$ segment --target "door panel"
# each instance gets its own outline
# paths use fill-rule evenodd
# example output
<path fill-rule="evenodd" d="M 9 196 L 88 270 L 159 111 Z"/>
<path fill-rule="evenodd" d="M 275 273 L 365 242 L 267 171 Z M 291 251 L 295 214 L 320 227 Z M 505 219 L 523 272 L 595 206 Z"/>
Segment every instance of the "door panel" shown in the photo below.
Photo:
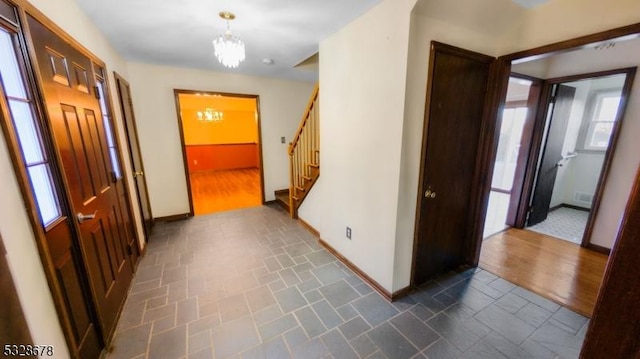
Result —
<path fill-rule="evenodd" d="M 125 249 L 129 243 L 122 221 L 122 214 L 111 163 L 100 106 L 94 85 L 94 77 L 92 63 L 88 58 L 62 40 L 35 19 L 29 17 L 28 22 L 32 37 L 40 78 L 43 84 L 48 116 L 54 136 L 54 142 L 63 166 L 63 176 L 71 202 L 71 208 L 80 236 L 79 242 L 104 339 L 107 343 L 115 328 L 115 321 L 124 301 L 128 287 L 132 279 L 133 265 Z"/>
<path fill-rule="evenodd" d="M 151 235 L 153 224 L 153 217 L 150 204 L 144 168 L 137 131 L 129 83 L 116 73 L 115 75 L 119 98 L 128 141 L 128 145 L 134 172 L 134 176 L 138 198 L 138 203 L 143 219 L 146 237 Z"/>
<path fill-rule="evenodd" d="M 494 58 L 433 42 L 431 50 L 429 85 L 425 123 L 426 129 L 426 143 L 423 147 L 422 184 L 422 199 L 419 203 L 419 217 L 416 252 L 414 263 L 414 284 L 419 285 L 441 273 L 459 266 L 467 261 L 466 249 L 471 245 L 470 229 L 468 227 L 470 211 L 473 202 L 471 196 L 485 100 L 490 67 Z"/>
<path fill-rule="evenodd" d="M 543 149 L 542 159 L 537 173 L 534 192 L 531 203 L 531 209 L 527 224 L 531 226 L 544 221 L 547 217 L 552 196 L 558 168 L 558 164 L 562 158 L 562 150 L 575 93 L 575 88 L 562 85 L 557 85 L 555 100 L 552 100 L 548 118 L 546 137 Z"/>

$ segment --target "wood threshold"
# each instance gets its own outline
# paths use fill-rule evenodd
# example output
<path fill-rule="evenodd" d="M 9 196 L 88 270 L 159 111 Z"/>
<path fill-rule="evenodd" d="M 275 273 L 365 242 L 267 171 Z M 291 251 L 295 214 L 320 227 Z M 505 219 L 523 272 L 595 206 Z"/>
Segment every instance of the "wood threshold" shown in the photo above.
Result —
<path fill-rule="evenodd" d="M 507 231 L 493 236 L 484 241 L 480 262 L 480 267 L 506 280 L 588 317 L 592 315 L 608 258 L 604 255 L 569 242 L 531 231 L 512 228 Z"/>

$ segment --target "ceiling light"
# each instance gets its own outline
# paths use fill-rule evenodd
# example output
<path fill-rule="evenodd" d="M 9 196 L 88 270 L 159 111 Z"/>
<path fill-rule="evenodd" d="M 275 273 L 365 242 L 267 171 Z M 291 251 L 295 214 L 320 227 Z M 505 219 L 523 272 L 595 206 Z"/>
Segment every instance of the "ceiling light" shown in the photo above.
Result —
<path fill-rule="evenodd" d="M 226 21 L 227 27 L 225 34 L 219 35 L 213 40 L 213 44 L 215 52 L 215 55 L 219 62 L 226 67 L 231 68 L 237 68 L 241 62 L 245 60 L 245 45 L 240 39 L 232 34 L 229 25 L 229 21 L 235 19 L 235 15 L 232 13 L 224 11 L 219 13 L 219 16 Z"/>
<path fill-rule="evenodd" d="M 270 58 L 264 58 L 262 61 L 263 64 L 266 65 L 274 65 L 274 60 Z"/>
<path fill-rule="evenodd" d="M 613 48 L 616 45 L 615 42 L 610 42 L 606 43 L 602 43 L 593 47 L 597 50 L 605 50 Z"/>
<path fill-rule="evenodd" d="M 223 120 L 224 115 L 222 111 L 219 111 L 212 108 L 207 108 L 203 111 L 199 111 L 197 112 L 197 116 L 198 120 L 205 122 L 218 122 Z"/>

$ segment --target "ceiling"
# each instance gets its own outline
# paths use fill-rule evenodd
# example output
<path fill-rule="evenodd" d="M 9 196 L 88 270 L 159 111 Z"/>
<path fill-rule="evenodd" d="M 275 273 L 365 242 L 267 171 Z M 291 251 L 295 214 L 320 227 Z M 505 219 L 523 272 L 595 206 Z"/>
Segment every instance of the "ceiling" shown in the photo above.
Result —
<path fill-rule="evenodd" d="M 76 0 L 80 7 L 107 37 L 116 49 L 126 60 L 147 63 L 297 80 L 316 81 L 318 77 L 318 43 L 383 0 L 214 0 Z M 418 13 L 472 28 L 480 23 L 491 35 L 498 35 L 521 17 L 526 9 L 549 0 L 418 0 L 415 8 Z M 236 69 L 228 69 L 219 64 L 213 53 L 212 40 L 218 35 L 224 33 L 227 24 L 217 15 L 222 11 L 231 11 L 238 17 L 230 23 L 233 34 L 241 38 L 246 44 L 247 59 Z M 273 59 L 273 64 L 264 64 L 262 59 Z M 495 15 L 499 9 L 500 16 Z"/>
<path fill-rule="evenodd" d="M 315 81 L 317 77 L 317 66 L 295 66 L 317 53 L 319 42 L 373 7 L 382 0 L 242 0 L 170 0 L 166 1 L 150 0 L 75 0 L 111 42 L 115 48 L 126 60 L 166 65 L 298 80 Z M 247 60 L 236 69 L 225 69 L 214 57 L 212 43 L 214 37 L 225 32 L 225 22 L 217 16 L 220 11 L 231 11 L 238 17 L 230 23 L 232 32 L 246 43 Z M 273 66 L 261 63 L 264 58 L 274 59 Z"/>

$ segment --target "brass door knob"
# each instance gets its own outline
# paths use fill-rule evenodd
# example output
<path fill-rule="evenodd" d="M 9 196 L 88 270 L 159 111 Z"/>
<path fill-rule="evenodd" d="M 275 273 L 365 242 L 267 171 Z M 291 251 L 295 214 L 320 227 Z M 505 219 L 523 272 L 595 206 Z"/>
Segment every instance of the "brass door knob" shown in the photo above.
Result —
<path fill-rule="evenodd" d="M 436 192 L 431 190 L 430 188 L 425 191 L 425 197 L 428 198 L 435 198 L 436 196 Z"/>

